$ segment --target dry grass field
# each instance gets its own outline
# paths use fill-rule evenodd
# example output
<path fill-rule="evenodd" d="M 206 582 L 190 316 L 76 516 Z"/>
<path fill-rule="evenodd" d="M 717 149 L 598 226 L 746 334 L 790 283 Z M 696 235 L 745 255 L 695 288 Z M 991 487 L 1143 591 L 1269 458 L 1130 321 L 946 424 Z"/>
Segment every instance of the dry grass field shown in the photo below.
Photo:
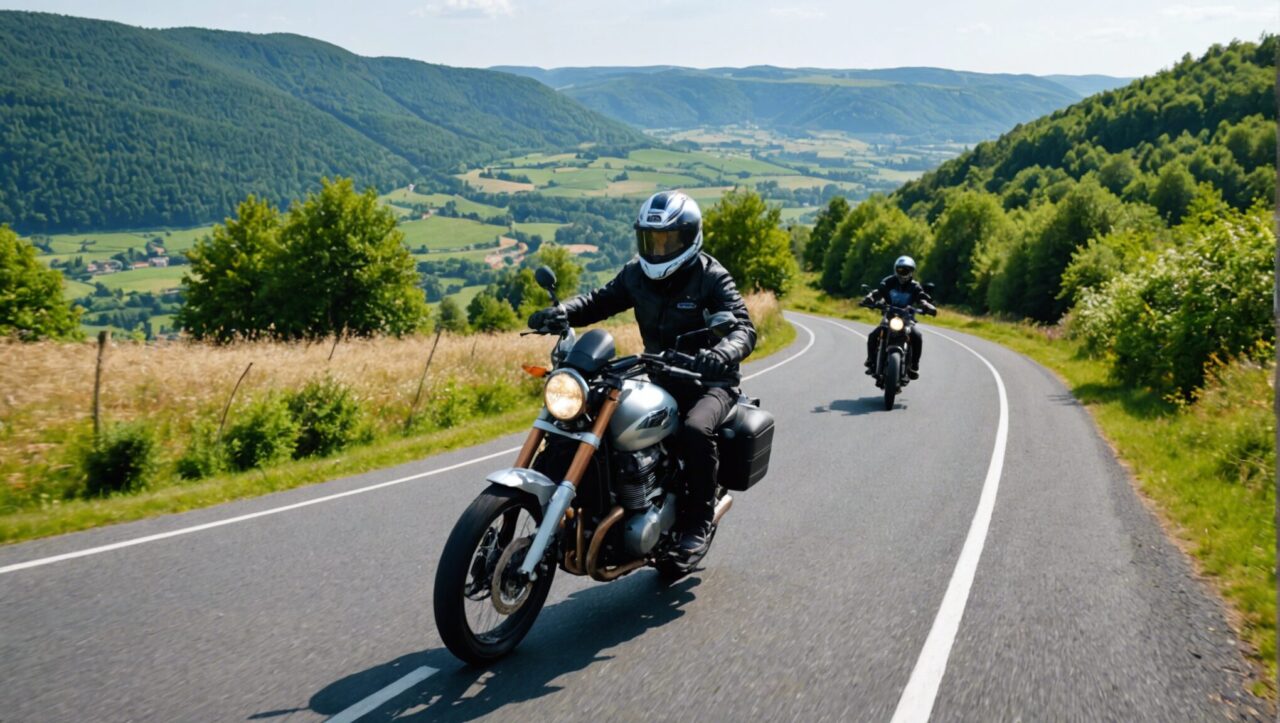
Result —
<path fill-rule="evenodd" d="M 275 391 L 297 390 L 310 381 L 330 377 L 351 388 L 377 438 L 400 436 L 435 336 L 344 340 L 340 345 L 258 342 L 218 346 L 179 341 L 152 343 L 113 341 L 107 349 L 102 376 L 101 405 L 103 424 L 143 421 L 154 430 L 161 449 L 162 478 L 173 477 L 172 465 L 188 445 L 195 426 L 216 424 L 238 379 L 252 363 L 230 410 L 229 426 L 247 405 Z M 96 342 L 0 343 L 0 463 L 0 515 L 31 507 L 53 504 L 83 476 L 77 466 L 78 454 L 91 438 Z M 425 416 L 458 388 L 498 385 L 534 399 L 539 385 L 522 371 L 521 364 L 547 364 L 551 338 L 513 333 L 490 335 L 442 335 L 418 407 Z M 770 295 L 753 295 L 747 302 L 763 330 L 783 325 L 776 300 Z M 642 346 L 634 323 L 611 326 L 620 354 L 637 352 Z"/>

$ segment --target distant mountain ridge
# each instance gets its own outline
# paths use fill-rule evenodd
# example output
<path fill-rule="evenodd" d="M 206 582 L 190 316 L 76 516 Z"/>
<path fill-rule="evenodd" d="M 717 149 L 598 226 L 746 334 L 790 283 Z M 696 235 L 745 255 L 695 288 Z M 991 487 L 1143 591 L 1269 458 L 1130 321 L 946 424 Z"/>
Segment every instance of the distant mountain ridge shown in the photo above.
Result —
<path fill-rule="evenodd" d="M 568 149 L 587 142 L 610 146 L 647 145 L 645 136 L 533 81 L 487 70 L 453 68 L 404 59 L 360 57 L 330 44 L 297 35 L 260 35 L 189 28 L 150 30 L 109 22 L 38 13 L 0 11 L 0 169 L 0 221 L 27 232 L 193 225 L 221 219 L 249 192 L 283 203 L 314 187 L 321 176 L 340 174 L 381 188 L 522 152 Z"/>
<path fill-rule="evenodd" d="M 772 66 L 697 69 L 673 66 L 535 68 L 522 66 L 496 66 L 490 69 L 533 78 L 608 116 L 645 128 L 680 128 L 748 122 L 783 130 L 836 130 L 859 134 L 886 134 L 968 142 L 993 137 L 1019 123 L 1066 106 L 1092 93 L 1126 84 L 1128 79 L 1105 76 L 1050 76 L 990 74 L 925 67 L 856 69 L 783 68 Z"/>

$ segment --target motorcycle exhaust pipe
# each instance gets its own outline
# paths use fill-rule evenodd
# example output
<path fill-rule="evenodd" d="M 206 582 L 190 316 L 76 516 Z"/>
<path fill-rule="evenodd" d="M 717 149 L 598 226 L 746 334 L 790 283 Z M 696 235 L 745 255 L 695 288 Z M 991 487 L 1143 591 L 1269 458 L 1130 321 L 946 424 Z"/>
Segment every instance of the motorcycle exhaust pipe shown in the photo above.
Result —
<path fill-rule="evenodd" d="M 723 517 L 733 505 L 733 497 L 727 494 L 717 502 L 714 510 L 713 523 L 718 525 Z"/>

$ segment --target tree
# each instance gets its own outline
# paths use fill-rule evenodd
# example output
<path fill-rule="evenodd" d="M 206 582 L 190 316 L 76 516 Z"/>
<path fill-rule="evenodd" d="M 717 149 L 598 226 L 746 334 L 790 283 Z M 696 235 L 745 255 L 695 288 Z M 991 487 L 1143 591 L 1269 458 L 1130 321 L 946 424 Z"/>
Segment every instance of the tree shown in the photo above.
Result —
<path fill-rule="evenodd" d="M 1138 172 L 1127 153 L 1119 153 L 1109 157 L 1098 170 L 1098 176 L 1100 183 L 1114 194 L 1121 195 L 1126 187 L 1137 177 Z"/>
<path fill-rule="evenodd" d="M 809 270 L 818 271 L 822 269 L 828 247 L 836 229 L 848 214 L 851 207 L 843 196 L 836 196 L 829 201 L 827 207 L 818 213 L 815 223 L 803 256 L 805 268 Z"/>
<path fill-rule="evenodd" d="M 1076 249 L 1086 244 L 1090 239 L 1110 232 L 1122 217 L 1122 203 L 1090 176 L 1076 186 L 1056 205 L 1044 224 L 1033 231 L 1034 237 L 1028 249 L 1024 295 L 1016 307 L 1008 310 L 1042 321 L 1056 321 L 1067 309 L 1067 300 L 1059 298 L 1062 275 Z"/>
<path fill-rule="evenodd" d="M 63 297 L 62 274 L 55 269 L 47 269 L 37 260 L 34 247 L 17 236 L 8 226 L 0 226 L 0 336 L 15 336 L 24 340 L 35 340 L 45 338 L 74 338 L 79 336 L 79 318 L 81 310 L 68 304 Z"/>
<path fill-rule="evenodd" d="M 436 323 L 438 328 L 453 333 L 465 333 L 468 328 L 467 318 L 463 311 L 451 295 L 442 299 L 437 309 Z"/>
<path fill-rule="evenodd" d="M 1151 196 L 1151 202 L 1171 225 L 1180 222 L 1195 193 L 1195 179 L 1182 163 L 1174 162 L 1165 165 L 1160 171 L 1158 179 Z"/>
<path fill-rule="evenodd" d="M 842 276 L 846 259 L 851 251 L 853 238 L 863 226 L 875 219 L 887 206 L 886 200 L 883 196 L 875 195 L 861 203 L 846 214 L 833 233 L 823 260 L 821 282 L 822 288 L 832 294 L 843 294 Z"/>
<path fill-rule="evenodd" d="M 788 290 L 799 272 L 797 261 L 791 252 L 789 235 L 781 228 L 781 213 L 779 208 L 770 208 L 759 195 L 752 191 L 735 189 L 722 197 L 719 203 L 708 211 L 704 220 L 704 233 L 707 252 L 721 262 L 732 275 L 739 286 L 745 289 L 764 289 L 782 296 Z"/>
<path fill-rule="evenodd" d="M 280 253 L 280 213 L 272 204 L 251 195 L 237 207 L 237 215 L 214 227 L 210 236 L 199 240 L 187 254 L 191 268 L 183 277 L 182 283 L 185 302 L 176 315 L 176 323 L 197 339 L 209 339 L 223 343 L 240 338 L 255 338 L 267 334 L 275 320 L 276 310 L 274 301 L 269 295 L 273 282 L 274 266 Z"/>
<path fill-rule="evenodd" d="M 547 265 L 557 276 L 557 294 L 564 298 L 575 295 L 579 289 L 582 267 L 570 252 L 566 248 L 552 244 L 546 244 L 540 248 L 535 258 L 536 265 Z M 534 283 L 540 294 L 539 299 L 544 299 L 549 303 L 549 297 Z"/>
<path fill-rule="evenodd" d="M 406 249 L 393 212 L 379 204 L 374 188 L 358 194 L 350 178 L 322 181 L 322 188 L 291 209 L 281 233 L 281 249 L 274 276 L 277 298 L 279 335 L 288 338 L 320 338 L 331 334 L 365 336 L 382 333 L 400 335 L 418 330 L 428 317 L 423 291 L 419 288 L 414 259 Z"/>
<path fill-rule="evenodd" d="M 849 250 L 841 270 L 841 288 L 846 295 L 860 294 L 862 285 L 874 285 L 893 270 L 894 261 L 900 256 L 908 255 L 918 259 L 927 257 L 931 242 L 930 230 L 923 220 L 910 218 L 896 206 L 886 204 L 875 216 L 859 227 L 852 237 Z M 927 271 L 927 267 L 921 266 L 921 271 Z"/>
<path fill-rule="evenodd" d="M 506 300 L 498 298 L 487 289 L 472 299 L 468 306 L 468 317 L 470 325 L 476 331 L 487 332 L 508 331 L 519 327 L 520 322 L 514 310 Z"/>
<path fill-rule="evenodd" d="M 789 237 L 792 254 L 798 261 L 804 258 L 804 253 L 810 243 L 812 232 L 809 227 L 801 224 L 793 224 L 786 229 Z"/>
<path fill-rule="evenodd" d="M 1008 233 L 1009 223 L 997 197 L 985 192 L 967 191 L 948 198 L 946 209 L 933 227 L 934 245 L 922 265 L 928 274 L 928 280 L 936 284 L 935 297 L 943 301 L 963 301 L 971 304 L 982 301 L 968 297 L 968 288 L 972 280 L 973 258 L 978 245 L 985 239 Z"/>

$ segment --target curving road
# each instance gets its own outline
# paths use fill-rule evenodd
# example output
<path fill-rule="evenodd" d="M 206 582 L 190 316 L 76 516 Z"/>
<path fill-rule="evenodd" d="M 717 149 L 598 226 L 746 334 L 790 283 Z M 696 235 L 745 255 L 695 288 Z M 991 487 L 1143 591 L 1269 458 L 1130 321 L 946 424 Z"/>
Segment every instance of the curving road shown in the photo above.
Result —
<path fill-rule="evenodd" d="M 769 478 L 737 498 L 702 572 L 667 588 L 647 569 L 606 585 L 558 574 L 547 608 L 515 656 L 485 672 L 464 668 L 444 650 L 434 630 L 429 597 L 436 559 L 453 522 L 478 490 L 484 471 L 506 464 L 523 435 L 390 469 L 243 502 L 0 549 L 0 720 L 304 721 L 335 717 L 339 720 L 901 720 L 1209 720 L 1262 718 L 1265 705 L 1245 692 L 1248 669 L 1220 609 L 1146 510 L 1085 412 L 1051 374 L 1017 354 L 973 337 L 926 328 L 924 372 L 889 413 L 861 366 L 865 325 L 794 314 L 800 332 L 793 348 L 749 367 L 746 388 L 776 414 L 778 426 Z"/>

